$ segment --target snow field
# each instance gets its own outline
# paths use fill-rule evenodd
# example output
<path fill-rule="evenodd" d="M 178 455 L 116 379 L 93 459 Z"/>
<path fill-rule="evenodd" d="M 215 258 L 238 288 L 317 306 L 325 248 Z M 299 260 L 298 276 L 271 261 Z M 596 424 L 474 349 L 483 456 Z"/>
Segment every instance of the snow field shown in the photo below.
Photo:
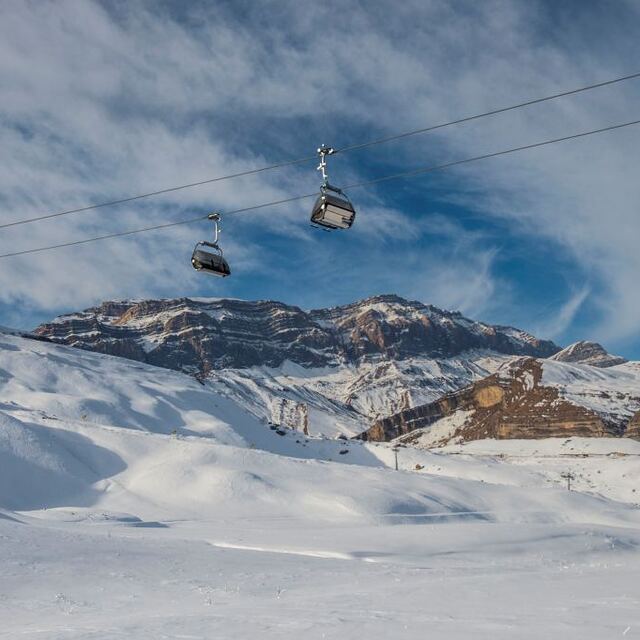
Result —
<path fill-rule="evenodd" d="M 569 492 L 550 480 L 563 453 L 593 448 L 608 466 L 612 493 L 619 462 L 629 463 L 629 488 L 636 480 L 635 444 L 617 441 L 627 458 L 611 458 L 606 444 L 535 442 L 537 455 L 518 442 L 500 443 L 502 452 L 487 442 L 444 452 L 402 448 L 398 453 L 400 471 L 394 471 L 395 455 L 390 446 L 308 437 L 292 430 L 275 431 L 242 404 L 184 375 L 113 358 L 0 333 L 0 637 L 95 640 L 165 638 L 418 638 L 573 638 L 640 637 L 640 598 L 636 592 L 640 561 L 640 511 L 632 505 L 581 491 Z"/>

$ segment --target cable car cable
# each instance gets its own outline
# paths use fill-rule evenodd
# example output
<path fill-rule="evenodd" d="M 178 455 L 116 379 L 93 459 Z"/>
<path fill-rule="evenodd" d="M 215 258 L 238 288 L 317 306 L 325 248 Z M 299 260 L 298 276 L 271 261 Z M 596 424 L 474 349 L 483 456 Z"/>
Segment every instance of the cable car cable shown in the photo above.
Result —
<path fill-rule="evenodd" d="M 5 258 L 56 249 L 80 245 L 114 238 L 121 237 L 183 225 L 190 224 L 201 221 L 208 220 L 208 215 L 191 218 L 165 223 L 142 228 L 107 234 L 101 236 L 32 249 L 26 250 L 0 255 L 0 258 Z M 226 212 L 225 216 L 232 214 L 241 213 L 262 208 L 280 205 L 286 203 L 313 197 L 317 194 L 315 193 L 292 197 L 276 201 L 251 206 Z"/>
<path fill-rule="evenodd" d="M 286 161 L 240 172 L 167 188 L 119 199 L 15 221 L 1 224 L 0 229 L 12 227 L 44 220 L 121 204 L 194 187 L 256 174 L 279 168 L 282 168 L 316 160 L 318 156 L 314 155 L 292 160 Z M 640 72 L 566 91 L 459 119 L 366 142 L 335 149 L 334 153 L 345 153 L 417 135 L 521 108 L 567 96 L 611 85 L 640 77 Z"/>
<path fill-rule="evenodd" d="M 470 158 L 453 161 L 432 167 L 422 168 L 396 174 L 393 174 L 374 179 L 345 186 L 343 190 L 372 185 L 386 181 L 423 174 L 431 171 L 442 170 L 459 165 L 500 156 L 566 141 L 606 132 L 638 124 L 640 124 L 640 120 L 636 120 L 593 130 L 579 133 L 513 148 L 490 153 Z"/>
<path fill-rule="evenodd" d="M 419 175 L 477 161 L 496 157 L 540 147 L 632 126 L 640 123 L 640 119 L 628 122 L 548 140 L 472 157 L 376 178 L 369 180 L 351 184 L 343 187 L 345 191 L 372 185 L 387 181 Z M 13 252 L 0 255 L 0 259 L 35 253 L 95 242 L 108 239 L 126 236 L 193 223 L 209 219 L 207 215 L 150 226 L 148 227 L 119 232 L 59 244 Z M 309 194 L 301 195 L 232 210 L 224 213 L 225 216 L 232 215 L 315 197 L 318 193 L 314 192 Z"/>
<path fill-rule="evenodd" d="M 356 144 L 334 149 L 334 153 L 342 153 L 369 147 L 429 132 L 454 125 L 472 121 L 478 119 L 541 103 L 559 98 L 610 85 L 624 81 L 640 77 L 640 73 L 635 73 L 626 76 L 603 82 L 571 90 L 524 102 L 514 105 L 497 109 L 447 122 L 403 133 L 381 138 L 360 144 Z"/>
<path fill-rule="evenodd" d="M 0 224 L 0 229 L 21 225 L 68 215 L 126 203 L 133 201 L 203 185 L 236 178 L 255 174 L 266 171 L 311 161 L 316 160 L 317 156 L 313 155 L 295 160 L 286 161 L 279 163 L 254 169 L 186 184 L 154 191 L 134 196 L 87 206 L 16 221 Z"/>

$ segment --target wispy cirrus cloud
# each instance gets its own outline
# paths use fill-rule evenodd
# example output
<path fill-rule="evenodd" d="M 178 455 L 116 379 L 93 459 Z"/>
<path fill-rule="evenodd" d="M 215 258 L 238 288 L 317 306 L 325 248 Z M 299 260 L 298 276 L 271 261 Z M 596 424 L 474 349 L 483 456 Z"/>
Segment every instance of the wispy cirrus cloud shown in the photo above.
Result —
<path fill-rule="evenodd" d="M 572 323 L 590 293 L 590 287 L 584 286 L 571 294 L 564 303 L 558 309 L 550 310 L 547 319 L 537 328 L 537 332 L 541 335 L 549 336 L 551 338 L 555 338 L 562 335 Z"/>

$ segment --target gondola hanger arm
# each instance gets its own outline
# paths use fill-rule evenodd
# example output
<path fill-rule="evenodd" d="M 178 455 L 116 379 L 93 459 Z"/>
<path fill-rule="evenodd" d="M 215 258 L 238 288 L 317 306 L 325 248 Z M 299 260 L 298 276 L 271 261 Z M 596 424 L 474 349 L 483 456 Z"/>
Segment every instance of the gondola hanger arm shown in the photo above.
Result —
<path fill-rule="evenodd" d="M 321 171 L 323 180 L 323 185 L 326 186 L 328 185 L 328 175 L 326 171 L 327 164 L 326 161 L 326 156 L 331 155 L 335 153 L 335 149 L 332 147 L 323 144 L 323 145 L 318 148 L 317 152 L 320 157 L 320 162 L 317 168 L 318 171 Z"/>
<path fill-rule="evenodd" d="M 221 214 L 218 212 L 213 212 L 207 216 L 209 220 L 213 222 L 214 226 L 214 238 L 212 246 L 217 248 L 218 246 L 219 235 L 221 230 L 219 224 L 221 221 Z"/>

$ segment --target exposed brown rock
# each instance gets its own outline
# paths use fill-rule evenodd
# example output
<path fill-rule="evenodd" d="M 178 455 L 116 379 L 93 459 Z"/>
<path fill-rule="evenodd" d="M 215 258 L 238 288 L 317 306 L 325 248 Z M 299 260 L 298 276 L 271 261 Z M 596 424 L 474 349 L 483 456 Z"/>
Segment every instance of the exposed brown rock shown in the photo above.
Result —
<path fill-rule="evenodd" d="M 597 367 L 606 368 L 628 362 L 625 358 L 609 354 L 600 344 L 588 341 L 579 341 L 568 346 L 552 356 L 551 359 L 556 361 L 580 364 L 586 364 Z"/>
<path fill-rule="evenodd" d="M 542 364 L 533 358 L 518 359 L 506 370 L 490 376 L 462 390 L 445 396 L 435 402 L 408 410 L 378 421 L 360 437 L 365 440 L 388 441 L 430 426 L 439 420 L 460 411 L 469 412 L 469 418 L 447 438 L 467 441 L 488 438 L 498 439 L 564 437 L 573 436 L 590 437 L 621 436 L 625 428 L 624 424 L 611 421 L 586 408 L 579 406 L 560 397 L 557 388 L 541 385 Z"/>
<path fill-rule="evenodd" d="M 155 365 L 203 375 L 213 370 L 259 366 L 276 367 L 289 360 L 305 367 L 336 366 L 343 363 L 356 364 L 367 359 L 401 360 L 419 356 L 438 358 L 453 357 L 471 349 L 488 350 L 501 354 L 545 357 L 560 350 L 556 345 L 508 327 L 495 327 L 464 318 L 461 314 L 444 311 L 432 306 L 388 295 L 374 297 L 349 305 L 306 312 L 297 307 L 273 301 L 252 302 L 228 299 L 181 299 L 108 302 L 82 312 L 61 317 L 37 328 L 36 334 L 50 340 L 82 348 L 143 361 Z"/>
<path fill-rule="evenodd" d="M 490 386 L 479 388 L 475 393 L 475 403 L 481 408 L 489 408 L 501 403 L 504 399 L 504 392 L 503 388 L 497 385 L 490 385 Z"/>
<path fill-rule="evenodd" d="M 624 433 L 625 437 L 627 437 L 635 439 L 640 440 L 640 411 L 637 411 L 631 419 L 628 424 Z"/>

